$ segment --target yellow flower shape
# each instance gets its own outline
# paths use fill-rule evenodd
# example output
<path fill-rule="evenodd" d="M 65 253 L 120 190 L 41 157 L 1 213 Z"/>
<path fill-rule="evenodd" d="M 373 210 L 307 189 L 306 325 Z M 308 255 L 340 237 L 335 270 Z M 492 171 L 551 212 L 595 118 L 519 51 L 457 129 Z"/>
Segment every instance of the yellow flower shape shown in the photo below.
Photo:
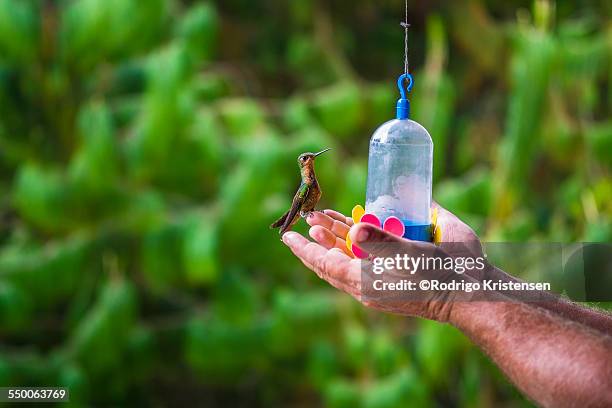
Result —
<path fill-rule="evenodd" d="M 438 244 L 442 242 L 442 228 L 437 224 L 438 214 L 438 209 L 437 207 L 433 209 L 433 210 L 431 218 L 432 228 L 432 239 L 435 244 Z"/>
<path fill-rule="evenodd" d="M 358 223 L 361 219 L 365 213 L 365 209 L 360 205 L 355 205 L 357 206 L 354 206 L 351 212 L 352 220 L 353 218 L 354 223 Z"/>
<path fill-rule="evenodd" d="M 351 216 L 355 224 L 359 222 L 364 214 L 365 214 L 365 210 L 361 205 L 358 205 L 354 206 L 351 212 Z M 352 242 L 350 238 L 348 233 L 347 232 L 346 241 L 346 245 L 348 249 L 348 250 L 352 252 Z"/>

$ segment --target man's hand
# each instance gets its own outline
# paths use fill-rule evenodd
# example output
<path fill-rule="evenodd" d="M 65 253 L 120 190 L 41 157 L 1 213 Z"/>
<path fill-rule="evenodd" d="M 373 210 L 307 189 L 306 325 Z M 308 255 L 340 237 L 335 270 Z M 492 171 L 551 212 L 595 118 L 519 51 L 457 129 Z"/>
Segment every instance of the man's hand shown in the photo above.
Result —
<path fill-rule="evenodd" d="M 362 269 L 372 267 L 367 261 L 355 259 L 347 248 L 345 238 L 350 229 L 351 240 L 374 257 L 388 258 L 400 253 L 416 258 L 422 256 L 458 257 L 460 256 L 483 257 L 479 240 L 472 230 L 448 211 L 438 206 L 438 225 L 443 231 L 443 241 L 461 243 L 461 245 L 453 246 L 451 254 L 444 252 L 431 243 L 405 240 L 366 223 L 354 225 L 352 219 L 332 210 L 314 213 L 307 221 L 311 226 L 309 234 L 317 242 L 311 242 L 295 232 L 284 233 L 283 240 L 308 268 L 335 287 L 349 294 L 369 307 L 394 313 L 422 317 L 440 321 L 447 321 L 453 304 L 452 297 L 448 292 L 436 291 L 421 293 L 419 298 L 399 298 L 391 299 L 387 296 L 364 296 L 362 285 Z M 390 282 L 398 282 L 407 277 L 422 278 L 420 274 L 407 276 L 407 271 L 391 270 L 385 272 L 385 281 Z M 447 281 L 457 276 L 453 271 L 429 271 L 428 278 Z M 460 279 L 476 281 L 482 279 L 482 275 L 475 275 L 468 273 Z"/>

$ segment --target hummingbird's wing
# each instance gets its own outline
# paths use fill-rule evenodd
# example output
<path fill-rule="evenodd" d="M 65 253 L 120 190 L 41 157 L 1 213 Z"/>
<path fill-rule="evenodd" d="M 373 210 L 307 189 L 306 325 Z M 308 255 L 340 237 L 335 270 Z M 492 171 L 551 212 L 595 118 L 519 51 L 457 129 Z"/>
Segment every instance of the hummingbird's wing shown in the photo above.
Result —
<path fill-rule="evenodd" d="M 272 224 L 270 226 L 271 229 L 277 228 L 282 226 L 285 222 L 285 221 L 291 210 L 289 209 L 278 219 Z"/>
<path fill-rule="evenodd" d="M 290 210 L 285 218 L 284 223 L 280 230 L 281 236 L 285 232 L 289 230 L 293 224 L 295 224 L 298 215 L 306 199 L 309 189 L 309 185 L 303 182 L 298 189 L 294 197 Z"/>
<path fill-rule="evenodd" d="M 278 228 L 283 226 L 287 217 L 291 211 L 291 206 L 284 214 L 273 223 L 270 226 L 271 229 Z M 302 186 L 303 182 L 301 180 L 297 183 L 296 190 L 297 191 L 299 191 Z"/>

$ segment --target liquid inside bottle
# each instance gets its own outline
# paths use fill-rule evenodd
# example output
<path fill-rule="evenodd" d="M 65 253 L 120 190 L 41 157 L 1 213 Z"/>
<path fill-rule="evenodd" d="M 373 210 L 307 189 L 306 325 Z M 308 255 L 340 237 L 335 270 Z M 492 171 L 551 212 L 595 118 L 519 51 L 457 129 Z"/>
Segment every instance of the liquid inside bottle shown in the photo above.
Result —
<path fill-rule="evenodd" d="M 414 240 L 430 241 L 430 213 L 432 189 L 433 142 L 427 130 L 418 123 L 409 119 L 394 119 L 383 124 L 375 132 L 370 140 L 366 201 L 366 212 L 375 214 L 383 223 L 390 215 L 401 219 L 405 227 L 404 237 Z"/>

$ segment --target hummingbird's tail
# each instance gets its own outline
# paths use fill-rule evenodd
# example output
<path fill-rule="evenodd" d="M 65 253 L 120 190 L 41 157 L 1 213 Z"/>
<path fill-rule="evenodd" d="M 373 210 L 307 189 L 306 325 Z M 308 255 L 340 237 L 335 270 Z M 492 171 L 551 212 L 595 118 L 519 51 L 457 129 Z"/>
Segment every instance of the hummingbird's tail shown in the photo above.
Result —
<path fill-rule="evenodd" d="M 285 213 L 277 220 L 272 224 L 270 226 L 271 229 L 278 228 L 284 225 L 287 217 L 288 217 L 290 211 L 289 210 Z"/>

